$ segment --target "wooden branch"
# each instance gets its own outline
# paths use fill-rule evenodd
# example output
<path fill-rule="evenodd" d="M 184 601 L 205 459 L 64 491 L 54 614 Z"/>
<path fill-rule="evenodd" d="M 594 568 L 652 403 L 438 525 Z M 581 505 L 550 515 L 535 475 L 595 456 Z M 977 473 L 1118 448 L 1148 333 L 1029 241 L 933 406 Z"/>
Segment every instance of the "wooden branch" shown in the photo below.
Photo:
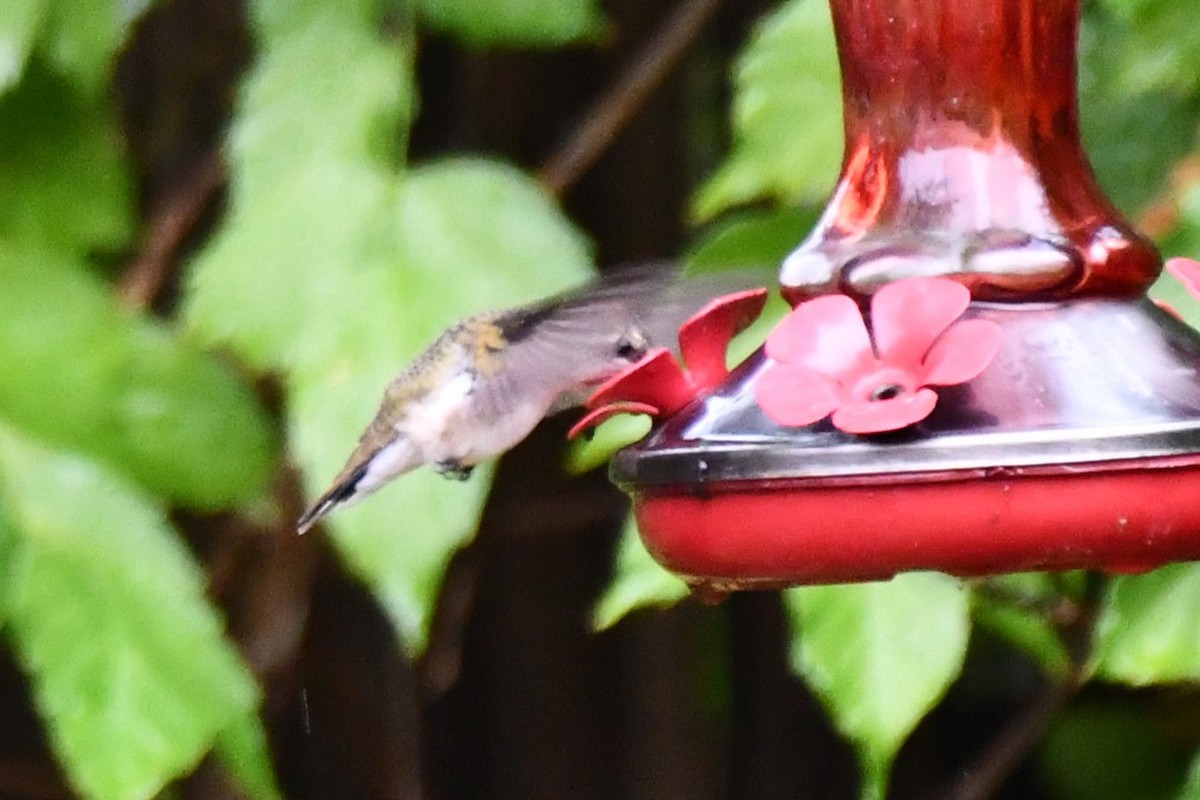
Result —
<path fill-rule="evenodd" d="M 1076 669 L 1064 682 L 1051 683 L 1035 695 L 1028 704 L 1000 733 L 973 765 L 969 767 L 948 796 L 953 800 L 986 800 L 994 796 L 1012 772 L 1017 768 L 1040 741 L 1060 710 L 1075 697 L 1084 682 Z"/>
<path fill-rule="evenodd" d="M 145 309 L 152 305 L 177 262 L 182 244 L 193 231 L 216 195 L 225 184 L 226 177 L 223 163 L 219 154 L 211 153 L 200 161 L 190 173 L 173 188 L 149 221 L 147 234 L 140 254 L 120 278 L 117 289 L 119 297 L 128 305 L 137 309 Z"/>
<path fill-rule="evenodd" d="M 619 135 L 694 42 L 719 6 L 721 0 L 688 0 L 675 10 L 636 55 L 629 66 L 616 82 L 584 115 L 568 137 L 544 163 L 538 173 L 538 178 L 559 199 L 583 176 Z"/>
<path fill-rule="evenodd" d="M 1027 705 L 1000 733 L 967 770 L 947 795 L 950 800 L 985 800 L 992 797 L 1001 789 L 1004 782 L 1040 742 L 1059 712 L 1074 698 L 1087 682 L 1087 665 L 1092 652 L 1094 630 L 1107 579 L 1097 573 L 1090 573 L 1084 598 L 1077 604 L 1069 604 L 1078 612 L 1062 617 L 1066 621 L 1058 627 L 1071 655 L 1071 661 L 1067 676 L 1061 681 L 1052 682 L 1034 696 Z"/>

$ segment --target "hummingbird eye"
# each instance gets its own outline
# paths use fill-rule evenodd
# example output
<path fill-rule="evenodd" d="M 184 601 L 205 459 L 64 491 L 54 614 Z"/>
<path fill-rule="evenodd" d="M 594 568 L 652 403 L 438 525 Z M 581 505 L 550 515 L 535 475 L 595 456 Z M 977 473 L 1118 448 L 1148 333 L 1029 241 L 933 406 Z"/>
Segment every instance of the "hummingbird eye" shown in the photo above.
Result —
<path fill-rule="evenodd" d="M 616 353 L 618 357 L 627 361 L 632 362 L 639 360 L 647 353 L 648 342 L 644 336 L 635 331 L 619 339 L 616 348 Z"/>

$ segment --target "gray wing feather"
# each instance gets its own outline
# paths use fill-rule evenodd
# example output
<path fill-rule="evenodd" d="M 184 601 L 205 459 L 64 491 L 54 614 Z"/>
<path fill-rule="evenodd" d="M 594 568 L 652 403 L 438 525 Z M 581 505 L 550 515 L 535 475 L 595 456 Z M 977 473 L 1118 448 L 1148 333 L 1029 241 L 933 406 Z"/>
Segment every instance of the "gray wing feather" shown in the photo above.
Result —
<path fill-rule="evenodd" d="M 677 333 L 681 324 L 713 298 L 737 290 L 762 286 L 771 279 L 763 271 L 739 270 L 684 279 L 674 265 L 653 264 L 618 271 L 574 293 L 500 315 L 496 320 L 510 344 L 504 352 L 504 367 L 493 377 L 477 382 L 473 403 L 483 419 L 498 419 L 521 402 L 541 402 L 549 413 L 581 403 L 589 393 L 588 385 L 639 359 L 649 348 L 662 346 L 677 351 Z"/>

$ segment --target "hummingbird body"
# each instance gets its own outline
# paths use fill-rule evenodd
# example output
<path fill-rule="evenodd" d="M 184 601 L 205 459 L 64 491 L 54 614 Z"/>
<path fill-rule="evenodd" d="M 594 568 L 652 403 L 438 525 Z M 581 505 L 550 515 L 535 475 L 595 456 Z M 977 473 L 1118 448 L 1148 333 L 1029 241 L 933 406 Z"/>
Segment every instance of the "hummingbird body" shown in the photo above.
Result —
<path fill-rule="evenodd" d="M 390 480 L 427 463 L 448 477 L 465 479 L 476 464 L 514 447 L 548 414 L 580 404 L 596 385 L 642 358 L 653 345 L 673 346 L 679 324 L 718 292 L 711 283 L 699 282 L 682 292 L 676 270 L 645 268 L 621 271 L 579 290 L 538 304 L 473 316 L 450 327 L 389 384 L 378 412 L 332 485 L 297 522 L 302 534 L 337 506 L 355 503 Z"/>

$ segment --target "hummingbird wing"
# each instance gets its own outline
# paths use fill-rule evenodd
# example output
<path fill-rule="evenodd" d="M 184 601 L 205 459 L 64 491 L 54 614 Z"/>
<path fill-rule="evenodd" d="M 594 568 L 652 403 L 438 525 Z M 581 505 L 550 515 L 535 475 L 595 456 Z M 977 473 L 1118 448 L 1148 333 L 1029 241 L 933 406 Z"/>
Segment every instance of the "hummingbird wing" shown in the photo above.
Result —
<path fill-rule="evenodd" d="M 581 404 L 595 385 L 640 359 L 652 348 L 662 346 L 677 352 L 679 326 L 711 299 L 727 292 L 763 285 L 763 272 L 744 270 L 687 278 L 675 264 L 653 263 L 615 271 L 573 293 L 496 315 L 488 320 L 505 343 L 497 350 L 493 371 L 482 370 L 473 395 L 474 409 L 485 418 L 499 419 L 523 403 L 535 400 L 543 406 L 541 416 Z"/>
<path fill-rule="evenodd" d="M 569 293 L 543 302 L 496 314 L 485 320 L 501 343 L 490 359 L 477 359 L 479 376 L 472 395 L 473 410 L 486 420 L 501 420 L 513 410 L 531 403 L 539 407 L 533 424 L 548 412 L 580 403 L 589 385 L 599 382 L 618 369 L 641 358 L 651 346 L 639 324 L 646 307 L 678 279 L 676 270 L 648 265 L 615 273 Z"/>

